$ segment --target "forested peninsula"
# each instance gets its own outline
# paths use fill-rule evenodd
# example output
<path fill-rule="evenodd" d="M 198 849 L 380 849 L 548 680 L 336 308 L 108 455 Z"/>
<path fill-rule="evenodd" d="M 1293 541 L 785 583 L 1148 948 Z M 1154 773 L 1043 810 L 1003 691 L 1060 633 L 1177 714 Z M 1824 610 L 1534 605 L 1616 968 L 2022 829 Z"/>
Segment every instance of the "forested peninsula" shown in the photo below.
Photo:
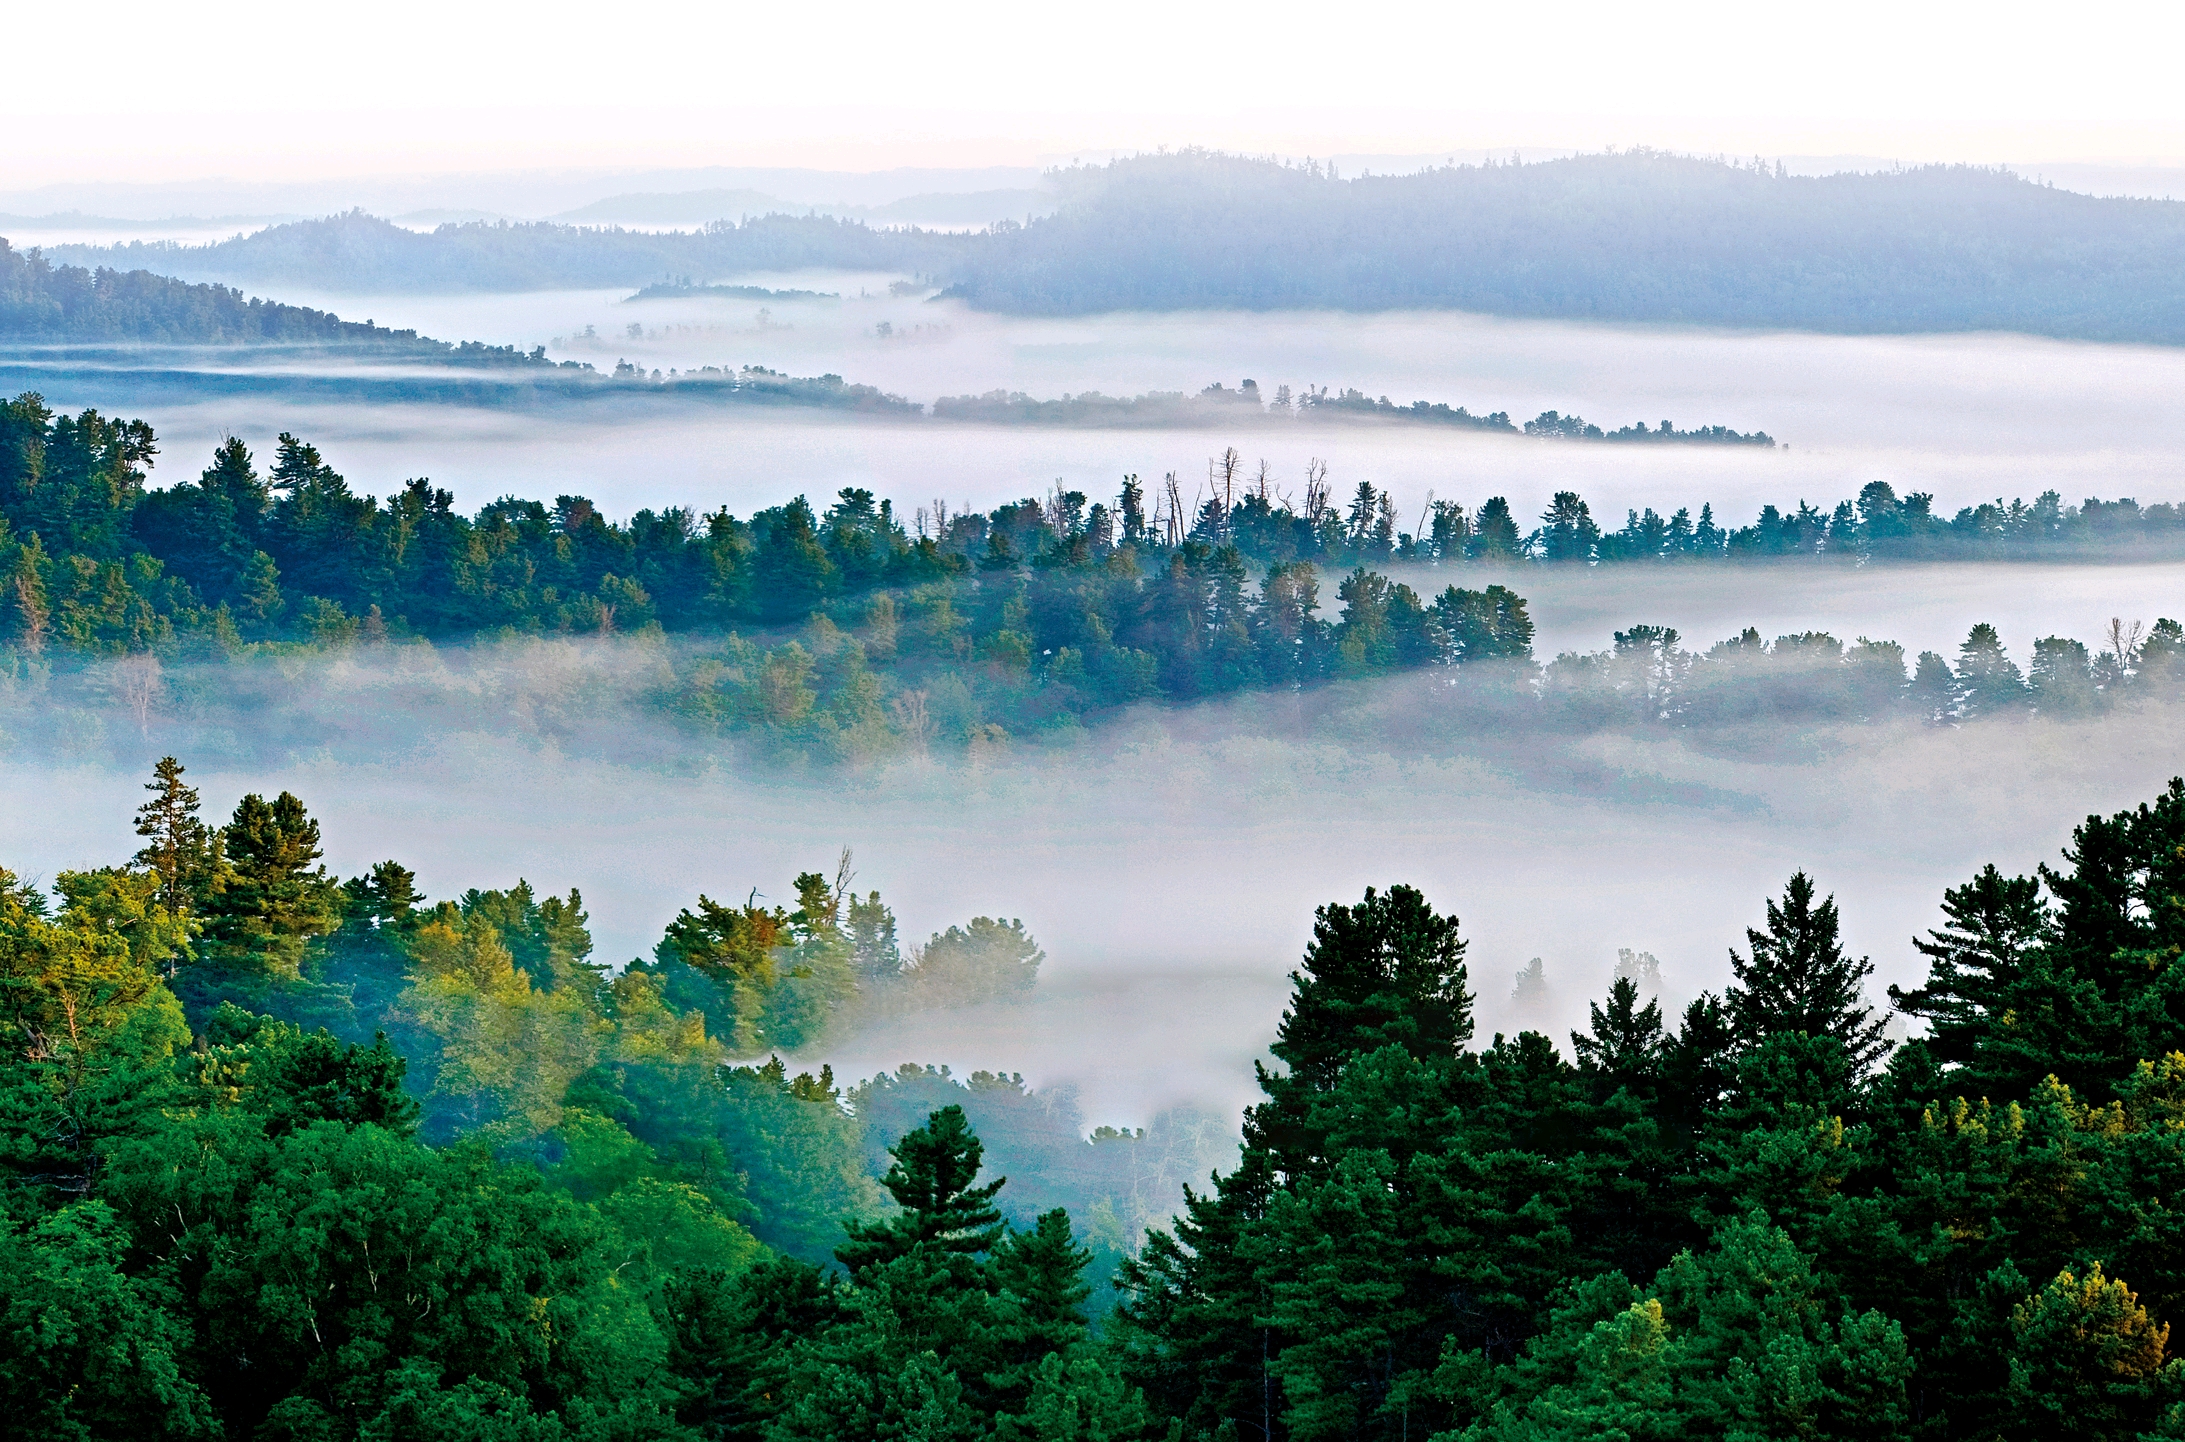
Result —
<path fill-rule="evenodd" d="M 54 264 L 39 252 L 18 252 L 0 238 L 0 338 L 12 342 L 118 342 L 171 345 L 273 345 L 337 350 L 381 359 L 423 360 L 446 364 L 552 368 L 541 347 L 530 352 L 472 342 L 447 343 L 366 322 L 344 321 L 331 313 L 255 298 L 219 285 L 189 283 L 141 270 L 88 269 Z"/>
<path fill-rule="evenodd" d="M 2185 784 L 2077 827 L 2056 863 L 2017 877 L 1987 866 L 1943 894 L 1922 983 L 1885 1001 L 1924 1032 L 1892 1045 L 1870 960 L 1843 949 L 1838 902 L 1802 870 L 1750 908 L 1723 987 L 1666 1007 L 1653 959 L 1628 953 L 1581 1031 L 1477 1036 L 1473 1004 L 1483 978 L 1456 916 L 1402 883 L 1320 907 L 1237 1149 L 1194 1147 L 1180 1128 L 1092 1131 L 1010 1077 L 905 1066 L 849 1088 L 764 1054 L 871 1008 L 936 1004 L 1034 985 L 1041 953 L 1022 925 L 979 918 L 904 954 L 881 896 L 856 893 L 850 863 L 796 877 L 794 909 L 695 899 L 646 958 L 616 970 L 593 962 L 583 900 L 516 885 L 433 902 L 397 860 L 342 881 L 322 866 L 320 828 L 297 796 L 246 794 L 218 825 L 173 757 L 154 768 L 130 857 L 36 886 L 0 869 L 0 1374 L 11 1429 L 42 1437 L 831 1442 L 854 1436 L 1021 1442 L 1782 1438 L 2151 1440 L 2185 1435 L 2185 1368 L 2167 1344 L 2185 1296 L 2185 961 Z"/>
<path fill-rule="evenodd" d="M 1192 151 L 1058 170 L 1050 178 L 1062 197 L 1055 214 L 962 235 L 776 214 L 663 235 L 542 223 L 453 223 L 423 235 L 359 214 L 289 224 L 205 246 L 56 247 L 57 259 L 225 282 L 381 292 L 645 286 L 675 275 L 728 279 L 743 273 L 811 268 L 895 271 L 943 285 L 975 307 L 1020 314 L 1084 314 L 1118 310 L 1449 309 L 1525 317 L 1785 327 L 1846 334 L 1995 330 L 2104 341 L 2185 342 L 2185 203 L 2073 195 L 1997 170 L 1958 166 L 1807 178 L 1764 167 L 1636 150 L 1531 164 L 1448 166 L 1400 176 L 1341 176 L 1331 168 Z"/>
<path fill-rule="evenodd" d="M 2185 688 L 2185 632 L 2170 618 L 2085 640 L 2047 636 L 2015 661 L 1992 626 L 1974 625 L 1957 658 L 1811 631 L 1769 639 L 1751 630 L 1695 652 L 1672 627 L 1635 623 L 1606 649 L 1536 660 L 1524 576 L 1549 566 L 1838 566 L 1895 560 L 2093 558 L 2173 554 L 2185 540 L 2185 515 L 2172 505 L 2038 498 L 1935 515 L 1928 495 L 1899 496 L 1879 481 L 1833 509 L 1768 507 L 1746 527 L 1647 508 L 1609 532 L 1567 491 L 1527 530 L 1499 496 L 1476 508 L 1434 500 L 1407 531 L 1389 496 L 1362 482 L 1342 504 L 1321 471 L 1295 504 L 1248 474 L 1231 448 L 1191 499 L 1173 475 L 1152 489 L 1127 476 L 1113 503 L 1060 489 L 979 514 L 937 502 L 906 517 L 868 491 L 848 488 L 822 510 L 800 496 L 746 518 L 667 507 L 613 522 L 583 497 L 496 500 L 469 517 L 423 478 L 385 500 L 358 494 L 309 442 L 284 434 L 266 468 L 241 439 L 224 442 L 197 480 L 148 488 L 157 439 L 145 422 L 55 414 L 29 395 L 0 406 L 0 693 L 11 708 L 54 710 L 70 686 L 119 690 L 145 734 L 156 711 L 215 712 L 251 688 L 192 667 L 291 655 L 552 637 L 659 638 L 663 647 L 644 703 L 694 737 L 739 737 L 836 761 L 1078 733 L 1083 722 L 1134 704 L 1314 693 L 1335 684 L 1406 675 L 1430 687 L 1420 712 L 1489 733 L 1903 718 L 1953 724 L 2005 714 L 2077 715 Z"/>

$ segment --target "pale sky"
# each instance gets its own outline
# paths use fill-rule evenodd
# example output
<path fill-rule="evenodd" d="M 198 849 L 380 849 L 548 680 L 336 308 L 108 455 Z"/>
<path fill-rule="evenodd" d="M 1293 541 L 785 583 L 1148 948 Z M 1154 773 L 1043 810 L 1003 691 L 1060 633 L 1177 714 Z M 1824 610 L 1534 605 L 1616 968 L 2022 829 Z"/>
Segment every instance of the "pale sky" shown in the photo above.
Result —
<path fill-rule="evenodd" d="M 2050 5 L 1855 3 L 1265 4 L 952 5 L 661 3 L 639 7 L 406 0 L 338 7 L 242 0 L 117 0 L 86 14 L 48 4 L 10 17 L 11 69 L 0 107 L 12 135 L 0 190 L 59 180 L 293 179 L 371 173 L 706 165 L 809 165 L 833 168 L 1036 163 L 1066 155 L 1195 143 L 1289 154 L 1642 144 L 1745 155 L 1854 153 L 1908 159 L 2185 161 L 2185 108 L 2175 103 L 2185 7 L 2138 3 Z"/>

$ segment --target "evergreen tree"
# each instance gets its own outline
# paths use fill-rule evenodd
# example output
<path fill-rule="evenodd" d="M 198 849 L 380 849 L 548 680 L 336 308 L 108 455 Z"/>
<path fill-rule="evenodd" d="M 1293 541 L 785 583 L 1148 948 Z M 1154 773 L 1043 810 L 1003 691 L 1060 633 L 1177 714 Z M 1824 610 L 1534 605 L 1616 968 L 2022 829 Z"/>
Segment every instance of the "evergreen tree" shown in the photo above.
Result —
<path fill-rule="evenodd" d="M 1620 975 L 1612 983 L 1606 1007 L 1589 1001 L 1590 1035 L 1571 1032 L 1573 1054 L 1582 1070 L 1599 1077 L 1610 1091 L 1620 1086 L 1645 1091 L 1656 1085 L 1667 1043 L 1659 1002 L 1649 1001 L 1643 1008 L 1638 1005 L 1640 993 L 1636 980 Z"/>
<path fill-rule="evenodd" d="M 1370 887 L 1357 905 L 1328 904 L 1318 909 L 1302 972 L 1292 972 L 1294 992 L 1270 1051 L 1287 1066 L 1291 1085 L 1326 1091 L 1351 1058 L 1393 1044 L 1421 1059 L 1452 1059 L 1473 1034 L 1472 996 L 1466 989 L 1465 948 L 1456 916 L 1438 916 L 1417 889 L 1399 884 L 1383 894 Z"/>
<path fill-rule="evenodd" d="M 1007 1231 L 993 1200 L 1007 1180 L 1003 1178 L 975 1187 L 985 1150 L 959 1106 L 951 1105 L 932 1112 L 925 1125 L 904 1136 L 888 1153 L 894 1160 L 881 1183 L 903 1211 L 878 1222 L 845 1222 L 849 1239 L 835 1254 L 854 1276 L 908 1254 L 915 1247 L 967 1257 L 992 1251 Z"/>
<path fill-rule="evenodd" d="M 1896 1008 L 1928 1023 L 1927 1049 L 1943 1065 L 1965 1067 L 1974 1063 L 2010 1011 L 2033 952 L 2051 935 L 2052 919 L 2037 877 L 2004 877 L 1992 863 L 1965 885 L 1946 889 L 1941 904 L 1946 923 L 1913 944 L 1930 962 L 1926 984 L 1907 992 L 1892 985 L 1888 993 Z"/>
<path fill-rule="evenodd" d="M 1832 895 L 1816 904 L 1814 884 L 1801 868 L 1789 879 L 1782 902 L 1766 902 L 1767 931 L 1747 928 L 1751 956 L 1729 952 L 1735 981 L 1723 998 L 1730 1022 L 1741 1043 L 1749 1048 L 1778 1035 L 1831 1036 L 1843 1045 L 1855 1072 L 1863 1073 L 1889 1049 L 1883 1035 L 1886 1023 L 1863 1004 L 1862 982 L 1873 971 L 1870 959 L 1846 957 L 1839 942 L 1839 915 Z"/>
<path fill-rule="evenodd" d="M 1508 563 L 1523 559 L 1524 549 L 1518 527 L 1507 498 L 1497 496 L 1489 498 L 1480 508 L 1469 549 L 1470 559 L 1482 561 Z"/>
<path fill-rule="evenodd" d="M 1574 492 L 1555 492 L 1550 507 L 1541 517 L 1541 527 L 1535 537 L 1542 559 L 1551 562 L 1590 562 L 1601 539 L 1600 527 L 1591 516 L 1589 506 Z"/>
<path fill-rule="evenodd" d="M 223 862 L 221 837 L 197 818 L 201 802 L 197 791 L 183 782 L 184 767 L 170 755 L 155 764 L 153 780 L 144 787 L 154 796 L 136 810 L 136 834 L 147 839 L 147 845 L 136 854 L 135 861 L 159 876 L 161 903 L 174 913 L 188 914 L 201 910 L 203 901 L 218 885 Z"/>
<path fill-rule="evenodd" d="M 1954 691 L 1959 715 L 1970 718 L 2007 711 L 2023 704 L 2029 695 L 2023 675 L 2008 655 L 1993 624 L 1979 623 L 1974 626 L 1962 648 L 1956 671 Z"/>
<path fill-rule="evenodd" d="M 319 827 L 295 796 L 284 791 L 270 804 L 257 793 L 244 796 L 220 839 L 226 865 L 218 891 L 201 900 L 206 916 L 206 935 L 217 957 L 227 963 L 282 976 L 297 976 L 308 941 L 330 933 L 339 925 L 345 897 L 322 865 Z"/>
<path fill-rule="evenodd" d="M 1077 1244 L 1067 1211 L 1059 1208 L 1041 1213 L 1031 1230 L 1011 1230 L 994 1250 L 986 1266 L 986 1281 L 996 1291 L 995 1322 L 1003 1363 L 988 1380 L 1002 1398 L 1005 1410 L 1016 1411 L 1030 1395 L 1035 1374 L 1046 1357 L 1069 1354 L 1084 1342 L 1087 1328 L 1083 1307 L 1091 1292 L 1083 1277 L 1093 1253 Z"/>
<path fill-rule="evenodd" d="M 1924 721 L 1939 722 L 1951 720 L 1958 714 L 1959 698 L 1958 681 L 1945 658 L 1933 651 L 1924 651 L 1919 656 L 1909 687 L 1910 698 Z"/>

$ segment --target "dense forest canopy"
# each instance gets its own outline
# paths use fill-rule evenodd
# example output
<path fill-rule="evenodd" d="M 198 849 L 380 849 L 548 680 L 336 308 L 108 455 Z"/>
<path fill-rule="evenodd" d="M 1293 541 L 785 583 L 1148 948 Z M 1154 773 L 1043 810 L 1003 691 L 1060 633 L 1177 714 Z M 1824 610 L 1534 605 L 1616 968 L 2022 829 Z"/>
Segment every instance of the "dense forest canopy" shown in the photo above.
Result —
<path fill-rule="evenodd" d="M 2185 1435 L 2185 1365 L 2167 1345 L 2185 1294 L 2183 779 L 2141 806 L 2084 819 L 2055 863 L 2014 878 L 1989 865 L 1943 895 L 1921 986 L 1871 994 L 1872 960 L 1845 951 L 1838 901 L 1802 870 L 1744 914 L 1723 987 L 1670 1009 L 1651 958 L 1627 952 L 1583 1031 L 1477 1037 L 1473 1007 L 1484 973 L 1456 917 L 1405 884 L 1320 907 L 1237 1151 L 1175 1114 L 1145 1130 L 1095 1129 L 1014 1077 L 907 1065 L 852 1087 L 754 1055 L 819 1040 L 878 1012 L 1026 992 L 1045 958 L 1022 923 L 981 917 L 904 952 L 892 910 L 842 862 L 795 878 L 795 907 L 694 898 L 647 958 L 615 970 L 593 961 L 583 898 L 516 885 L 433 902 L 396 860 L 339 880 L 300 798 L 248 794 L 217 824 L 171 756 L 153 770 L 130 858 L 34 886 L 0 869 L 0 1376 L 11 1431 L 43 1437 L 830 1442 L 855 1437 L 1011 1442 L 1365 1439 L 2159 1439 Z M 1923 1030 L 1893 1043 L 1889 1010 Z"/>
<path fill-rule="evenodd" d="M 1451 166 L 1408 175 L 1339 177 L 1329 168 L 1191 151 L 1058 171 L 1063 203 L 1053 215 L 960 236 L 781 214 L 680 233 L 648 234 L 550 224 L 454 223 L 422 235 L 358 214 L 281 226 L 207 246 L 62 247 L 61 258 L 239 283 L 386 290 L 503 290 L 648 284 L 670 274 L 725 279 L 741 272 L 807 267 L 892 270 L 942 281 L 978 308 L 1058 315 L 1127 309 L 1442 308 L 1521 316 L 1787 327 L 1849 333 L 2001 330 L 2098 340 L 2176 343 L 2185 339 L 2185 204 L 2093 197 L 2047 188 L 1998 170 L 1951 166 L 1816 177 L 1637 150 L 1524 165 Z"/>
<path fill-rule="evenodd" d="M 1853 565 L 1900 559 L 2171 555 L 2185 536 L 2177 506 L 2042 498 L 1935 515 L 1930 498 L 1875 482 L 1833 509 L 1768 507 L 1746 527 L 1647 508 L 1610 532 L 1568 491 L 1528 525 L 1498 496 L 1476 507 L 1435 500 L 1406 531 L 1389 495 L 1362 482 L 1344 503 L 1320 470 L 1294 503 L 1248 472 L 1232 447 L 1190 495 L 1173 475 L 1151 490 L 1132 475 L 1112 503 L 1060 488 L 982 513 L 923 506 L 907 517 L 867 490 L 848 488 L 822 509 L 801 496 L 745 517 L 667 507 L 613 522 L 582 496 L 496 500 L 470 516 L 424 478 L 385 500 L 357 493 L 309 442 L 283 434 L 268 466 L 240 439 L 225 441 L 196 480 L 148 489 L 157 439 L 144 421 L 52 414 L 35 395 L 0 404 L 0 692 L 12 708 L 55 705 L 74 671 L 93 689 L 114 684 L 111 662 L 137 666 L 124 688 L 142 731 L 170 695 L 160 665 L 450 641 L 675 634 L 646 703 L 698 737 L 744 736 L 838 760 L 1076 732 L 1083 720 L 1135 703 L 1303 693 L 1351 679 L 1414 677 L 1427 711 L 1489 731 L 1742 724 L 1759 719 L 1962 721 L 2005 714 L 2078 715 L 2185 687 L 2185 636 L 2173 619 L 2085 640 L 2050 635 L 2014 661 L 1992 626 L 1974 625 L 1957 658 L 1811 630 L 1770 640 L 1750 630 L 1695 653 L 1675 629 L 1645 622 L 1615 633 L 1611 649 L 1536 662 L 1523 576 L 1537 566 Z M 249 687 L 200 679 L 197 712 Z"/>

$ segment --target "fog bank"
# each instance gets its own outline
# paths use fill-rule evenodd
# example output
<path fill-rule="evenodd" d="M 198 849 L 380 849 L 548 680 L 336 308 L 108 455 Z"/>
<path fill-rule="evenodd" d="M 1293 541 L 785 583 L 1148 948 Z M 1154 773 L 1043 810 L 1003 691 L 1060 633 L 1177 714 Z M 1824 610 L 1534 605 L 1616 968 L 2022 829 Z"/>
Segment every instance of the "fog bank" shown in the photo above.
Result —
<path fill-rule="evenodd" d="M 1365 480 L 1394 494 L 1409 529 L 1430 492 L 1472 503 L 1502 493 L 1528 518 L 1558 489 L 1578 489 L 1612 528 L 1628 508 L 1715 505 L 1720 520 L 1748 522 L 1762 504 L 1835 503 L 1874 480 L 1935 495 L 1937 510 L 2059 489 L 2065 497 L 2185 498 L 2185 351 L 1995 337 L 1824 337 L 1507 321 L 1408 312 L 1375 317 L 1282 314 L 1010 320 L 884 292 L 884 277 L 772 275 L 735 280 L 843 291 L 842 301 L 759 304 L 713 300 L 624 304 L 620 291 L 483 297 L 284 297 L 427 333 L 527 346 L 563 341 L 556 357 L 668 367 L 763 365 L 795 375 L 835 373 L 919 400 L 1003 388 L 1040 396 L 1198 389 L 1209 382 L 1349 386 L 1398 400 L 1431 399 L 1527 418 L 1549 408 L 1610 425 L 1662 420 L 1768 430 L 1789 450 L 1538 442 L 1410 425 L 1260 424 L 1224 430 L 1076 430 L 877 422 L 809 412 L 723 410 L 630 397 L 555 410 L 315 403 L 248 393 L 179 401 L 167 390 L 133 402 L 123 381 L 73 375 L 46 387 L 49 401 L 146 415 L 164 438 L 157 483 L 193 477 L 226 433 L 265 447 L 281 429 L 312 438 L 358 487 L 381 494 L 427 474 L 471 509 L 499 495 L 587 494 L 613 515 L 670 504 L 749 511 L 793 495 L 864 486 L 908 509 L 940 496 L 983 509 L 1061 484 L 1111 498 L 1123 474 L 1177 474 L 1189 494 L 1204 480 L 1208 459 L 1234 443 L 1251 469 L 1264 456 L 1279 489 L 1299 494 L 1309 459 L 1325 459 L 1339 495 Z M 575 345 L 586 324 L 601 338 Z"/>
<path fill-rule="evenodd" d="M 1136 1121 L 1177 1099 L 1236 1106 L 1250 1091 L 1249 1059 L 1270 1037 L 1316 904 L 1405 881 L 1463 917 L 1483 1032 L 1541 1024 L 1560 1036 L 1606 988 L 1620 946 L 1658 955 L 1671 1003 L 1727 980 L 1725 952 L 1801 865 L 1842 902 L 1847 945 L 1875 956 L 1878 988 L 1921 975 L 1909 936 L 1936 921 L 1939 893 L 1989 861 L 2015 872 L 2054 858 L 2076 820 L 2143 800 L 2185 765 L 2176 708 L 2133 708 L 2076 724 L 2000 721 L 1959 729 L 1900 725 L 1753 738 L 1681 733 L 1542 738 L 1518 748 L 1390 742 L 1378 708 L 1415 706 L 1389 686 L 1352 693 L 1341 726 L 1298 738 L 1246 734 L 1222 707 L 1128 715 L 1073 746 L 983 753 L 977 764 L 914 761 L 864 773 L 785 775 L 757 758 L 672 761 L 676 741 L 634 712 L 592 730 L 517 727 L 446 711 L 391 731 L 383 760 L 349 761 L 305 747 L 265 766 L 185 756 L 213 814 L 224 815 L 243 790 L 294 789 L 322 820 L 329 865 L 349 876 L 390 855 L 413 867 L 431 897 L 527 878 L 543 890 L 583 889 L 604 960 L 648 951 L 666 921 L 699 892 L 786 900 L 793 875 L 855 848 L 860 888 L 878 888 L 900 913 L 906 943 L 974 914 L 1022 916 L 1051 958 L 1034 1001 L 909 1020 L 810 1057 L 854 1075 L 907 1059 L 1021 1071 L 1036 1084 L 1078 1083 L 1091 1121 Z M 17 748 L 0 761 L 0 863 L 29 876 L 119 860 L 132 852 L 141 750 L 130 735 L 127 759 L 58 768 Z M 1515 971 L 1542 956 L 1551 990 L 1545 1012 L 1520 1014 L 1508 1000 Z M 635 765 L 648 745 L 671 759 Z"/>

